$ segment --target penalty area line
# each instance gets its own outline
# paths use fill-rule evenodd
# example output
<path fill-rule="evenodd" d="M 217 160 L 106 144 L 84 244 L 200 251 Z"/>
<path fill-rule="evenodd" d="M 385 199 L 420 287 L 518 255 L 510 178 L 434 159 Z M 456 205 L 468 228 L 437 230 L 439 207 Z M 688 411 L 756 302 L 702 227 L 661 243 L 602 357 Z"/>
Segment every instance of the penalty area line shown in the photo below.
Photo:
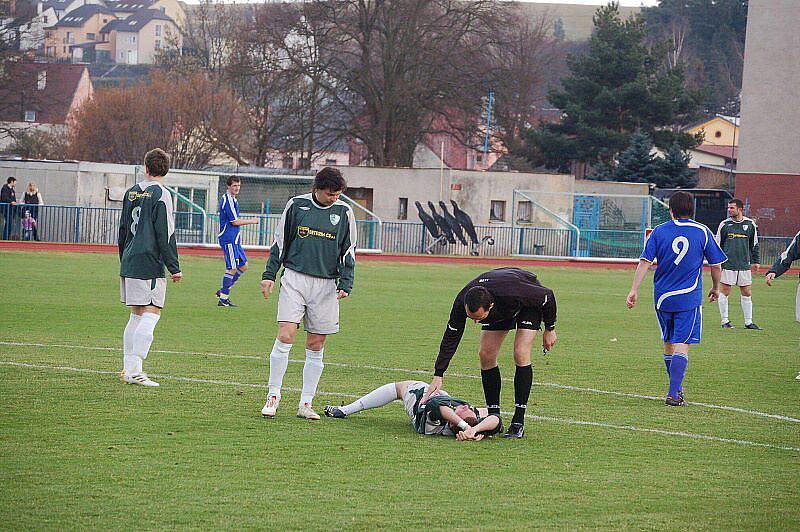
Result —
<path fill-rule="evenodd" d="M 665 398 L 657 396 L 584 387 L 555 383 L 534 381 L 532 385 L 557 389 L 602 395 L 640 399 L 663 402 Z M 800 419 L 784 415 L 764 412 L 739 407 L 698 402 L 686 401 L 687 405 L 737 413 L 779 420 L 794 423 L 800 423 Z M 121 348 L 115 347 L 70 345 L 66 344 L 52 344 L 4 341 L 0 341 L 0 345 L 23 347 L 80 349 L 100 351 L 121 352 Z M 329 361 L 325 361 L 325 365 L 350 369 L 364 369 L 378 371 L 403 373 L 411 375 L 430 375 L 431 371 L 402 368 L 385 367 L 373 365 L 361 365 Z M 267 361 L 268 357 L 249 355 L 238 355 L 208 352 L 202 352 L 167 350 L 154 350 L 150 353 L 202 356 L 221 358 Z M 474 379 L 480 379 L 480 376 L 467 374 L 449 373 L 451 377 Z M 289 363 L 304 364 L 305 360 L 289 359 Z"/>
<path fill-rule="evenodd" d="M 678 431 L 673 431 L 601 422 L 578 420 L 548 416 L 526 414 L 526 418 L 538 421 L 550 422 L 581 426 L 585 426 L 634 432 L 655 434 L 666 436 L 687 438 L 701 441 L 705 441 L 796 452 L 800 452 L 800 448 L 759 442 Z M 78 373 L 100 375 L 119 375 L 117 371 L 100 370 L 88 368 L 78 368 L 67 366 L 48 365 L 9 361 L 0 361 L 0 365 L 32 369 L 63 371 L 69 371 Z M 152 374 L 153 377 L 165 380 L 203 384 L 266 389 L 267 385 L 230 381 L 205 379 L 159 374 Z M 317 395 L 357 398 L 361 395 L 329 392 L 317 392 Z M 289 391 L 302 392 L 298 388 L 284 388 Z M 510 414 L 504 411 L 505 416 Z"/>

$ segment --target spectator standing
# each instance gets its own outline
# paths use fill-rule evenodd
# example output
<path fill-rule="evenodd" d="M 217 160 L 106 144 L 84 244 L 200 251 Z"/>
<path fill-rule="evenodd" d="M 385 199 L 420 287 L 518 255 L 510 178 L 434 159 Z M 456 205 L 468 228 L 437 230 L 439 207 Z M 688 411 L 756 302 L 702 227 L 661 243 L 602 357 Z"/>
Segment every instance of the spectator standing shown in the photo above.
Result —
<path fill-rule="evenodd" d="M 30 212 L 30 216 L 33 220 L 33 240 L 39 241 L 38 229 L 39 207 L 44 205 L 40 191 L 34 182 L 29 182 L 28 187 L 24 194 L 23 203 L 27 206 L 26 209 Z"/>
<path fill-rule="evenodd" d="M 2 238 L 8 240 L 12 234 L 14 222 L 14 216 L 17 202 L 15 189 L 16 179 L 12 176 L 7 178 L 7 182 L 0 190 L 0 225 L 2 225 Z"/>

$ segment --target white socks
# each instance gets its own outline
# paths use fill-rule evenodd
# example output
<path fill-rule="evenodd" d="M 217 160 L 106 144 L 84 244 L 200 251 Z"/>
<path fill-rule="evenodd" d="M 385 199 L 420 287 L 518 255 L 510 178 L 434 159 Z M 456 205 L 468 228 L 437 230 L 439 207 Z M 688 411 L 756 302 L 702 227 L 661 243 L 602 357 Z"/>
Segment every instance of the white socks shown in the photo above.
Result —
<path fill-rule="evenodd" d="M 721 317 L 721 323 L 724 324 L 729 321 L 728 314 L 728 296 L 720 292 L 718 299 L 718 303 Z"/>
<path fill-rule="evenodd" d="M 280 392 L 282 385 L 282 381 L 288 365 L 288 356 L 293 344 L 286 344 L 276 339 L 270 354 L 269 377 L 269 395 L 275 395 L 280 399 L 281 396 Z"/>
<path fill-rule="evenodd" d="M 740 299 L 742 309 L 744 318 L 744 325 L 750 325 L 753 321 L 752 317 L 753 311 L 752 297 L 742 295 Z M 728 297 L 721 293 L 720 292 L 718 300 L 721 318 L 721 323 L 724 324 L 729 321 L 728 314 Z"/>
<path fill-rule="evenodd" d="M 137 368 L 141 366 L 141 359 L 134 354 L 133 340 L 135 332 L 141 319 L 138 315 L 131 313 L 123 334 L 123 366 L 124 370 L 127 375 L 134 375 L 140 373 L 141 369 L 136 372 Z"/>
<path fill-rule="evenodd" d="M 749 325 L 753 322 L 752 317 L 752 297 L 746 296 L 741 296 L 741 305 L 743 312 L 745 325 Z"/>
<path fill-rule="evenodd" d="M 348 415 L 368 409 L 376 408 L 384 406 L 392 402 L 397 399 L 396 383 L 388 383 L 374 390 L 350 404 L 340 408 L 342 412 Z"/>
<path fill-rule="evenodd" d="M 323 359 L 324 348 L 319 351 L 313 351 L 306 348 L 306 357 L 303 372 L 303 384 L 300 402 L 300 407 L 305 403 L 311 404 L 316 392 L 319 381 L 324 368 Z"/>
<path fill-rule="evenodd" d="M 160 319 L 160 315 L 155 313 L 145 312 L 141 316 L 132 338 L 132 355 L 134 355 L 132 360 L 136 365 L 132 373 L 134 375 L 142 372 L 142 361 L 147 358 L 153 339 L 153 333 L 157 323 Z"/>

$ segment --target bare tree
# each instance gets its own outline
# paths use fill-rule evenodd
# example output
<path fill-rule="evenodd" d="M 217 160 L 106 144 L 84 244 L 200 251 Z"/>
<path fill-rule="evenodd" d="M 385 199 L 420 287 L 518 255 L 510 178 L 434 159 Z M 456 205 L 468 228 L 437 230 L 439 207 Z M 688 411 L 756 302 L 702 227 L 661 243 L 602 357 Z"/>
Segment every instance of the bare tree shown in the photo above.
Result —
<path fill-rule="evenodd" d="M 204 168 L 214 156 L 223 153 L 236 157 L 237 151 L 228 147 L 239 145 L 244 132 L 236 98 L 228 91 L 221 91 L 216 83 L 202 73 L 186 77 L 152 76 L 146 86 L 139 84 L 133 86 L 99 90 L 92 99 L 83 105 L 73 116 L 70 140 L 70 156 L 77 159 L 133 164 L 140 162 L 141 154 L 154 147 L 162 147 L 170 152 L 175 168 Z"/>
<path fill-rule="evenodd" d="M 493 75 L 493 88 L 495 96 L 493 113 L 497 127 L 493 132 L 505 148 L 512 154 L 519 152 L 523 145 L 527 128 L 536 121 L 536 115 L 546 104 L 546 92 L 549 85 L 558 81 L 553 75 L 555 66 L 562 61 L 565 54 L 565 44 L 553 36 L 551 20 L 545 17 L 530 19 L 519 15 L 510 19 L 503 32 L 500 43 L 493 47 L 487 68 Z"/>
<path fill-rule="evenodd" d="M 165 45 L 157 55 L 156 63 L 165 70 L 186 73 L 202 70 L 218 74 L 222 73 L 229 59 L 231 46 L 240 17 L 248 14 L 242 7 L 209 0 L 204 0 L 199 4 L 190 6 L 184 26 L 179 35 L 172 34 L 165 36 Z"/>
<path fill-rule="evenodd" d="M 332 34 L 331 28 L 321 23 L 319 3 L 304 3 L 299 6 L 288 4 L 263 6 L 256 14 L 255 19 L 259 32 L 279 54 L 285 82 L 283 87 L 285 107 L 282 114 L 285 133 L 281 146 L 287 151 L 300 153 L 300 168 L 307 169 L 318 154 L 327 150 L 343 136 L 341 127 L 336 124 L 339 118 L 336 113 L 335 101 L 328 97 L 323 87 L 330 59 L 324 52 Z"/>
<path fill-rule="evenodd" d="M 501 4 L 482 0 L 467 2 L 456 0 L 340 0 L 329 2 L 315 2 L 315 27 L 326 36 L 325 42 L 319 44 L 321 57 L 319 82 L 327 98 L 334 103 L 340 117 L 338 134 L 361 140 L 366 146 L 373 164 L 384 166 L 411 166 L 416 146 L 426 134 L 437 131 L 444 122 L 456 130 L 465 124 L 478 125 L 465 118 L 479 115 L 482 95 L 486 92 L 485 73 L 480 68 L 485 62 L 479 60 L 496 38 L 506 10 Z"/>

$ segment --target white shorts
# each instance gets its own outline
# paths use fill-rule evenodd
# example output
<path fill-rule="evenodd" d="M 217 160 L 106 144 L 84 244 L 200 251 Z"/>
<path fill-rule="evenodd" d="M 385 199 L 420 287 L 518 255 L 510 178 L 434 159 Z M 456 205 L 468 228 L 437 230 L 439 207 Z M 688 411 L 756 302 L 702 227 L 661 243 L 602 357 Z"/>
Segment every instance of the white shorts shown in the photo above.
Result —
<path fill-rule="evenodd" d="M 720 283 L 731 286 L 748 286 L 752 285 L 752 275 L 751 270 L 729 270 L 723 269 Z"/>
<path fill-rule="evenodd" d="M 800 284 L 798 284 L 796 298 L 796 321 L 800 323 Z"/>
<path fill-rule="evenodd" d="M 339 306 L 335 279 L 328 279 L 310 276 L 293 270 L 284 268 L 280 283 L 280 292 L 278 301 L 277 322 L 299 323 L 303 321 L 305 330 L 312 333 L 325 335 L 334 334 L 339 331 Z"/>
<path fill-rule="evenodd" d="M 130 306 L 143 306 L 152 305 L 160 308 L 164 308 L 166 292 L 166 278 L 160 278 L 146 280 L 120 277 L 120 299 L 123 304 Z"/>

